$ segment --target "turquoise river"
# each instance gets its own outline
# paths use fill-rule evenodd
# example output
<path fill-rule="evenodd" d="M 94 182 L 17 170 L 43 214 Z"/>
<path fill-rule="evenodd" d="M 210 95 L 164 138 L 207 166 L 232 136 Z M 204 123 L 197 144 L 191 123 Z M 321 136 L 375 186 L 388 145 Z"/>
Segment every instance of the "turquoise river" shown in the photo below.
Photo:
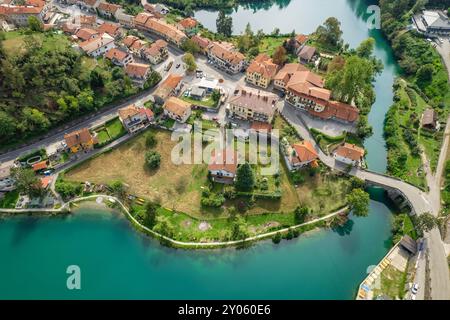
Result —
<path fill-rule="evenodd" d="M 231 249 L 192 251 L 170 249 L 162 246 L 156 241 L 137 233 L 122 215 L 90 207 L 81 209 L 73 215 L 65 217 L 17 217 L 0 219 L 0 299 L 92 299 L 96 298 L 153 299 L 220 299 L 352 299 L 369 266 L 378 263 L 392 245 L 390 232 L 392 215 L 389 203 L 381 190 L 371 189 L 370 215 L 366 218 L 353 218 L 345 227 L 338 231 L 320 230 L 274 246 L 271 241 L 263 241 L 246 250 Z M 261 8 L 240 8 L 232 14 L 234 21 L 234 32 L 239 33 L 249 21 L 254 30 L 262 28 L 268 33 L 278 26 L 285 33 L 295 30 L 302 33 L 310 33 L 329 16 L 335 16 L 341 21 L 345 40 L 353 47 L 370 35 L 376 39 L 376 54 L 383 62 L 385 67 L 375 84 L 377 100 L 368 119 L 374 128 L 374 134 L 366 143 L 369 165 L 372 170 L 384 172 L 386 167 L 386 154 L 382 132 L 384 116 L 392 101 L 392 83 L 398 71 L 389 47 L 378 30 L 369 30 L 366 25 L 368 1 L 348 0 L 278 0 L 274 5 Z M 69 265 L 78 265 L 81 270 L 81 290 L 68 290 L 66 286 L 66 270 Z M 195 16 L 205 25 L 214 31 L 217 12 L 198 11 Z"/>

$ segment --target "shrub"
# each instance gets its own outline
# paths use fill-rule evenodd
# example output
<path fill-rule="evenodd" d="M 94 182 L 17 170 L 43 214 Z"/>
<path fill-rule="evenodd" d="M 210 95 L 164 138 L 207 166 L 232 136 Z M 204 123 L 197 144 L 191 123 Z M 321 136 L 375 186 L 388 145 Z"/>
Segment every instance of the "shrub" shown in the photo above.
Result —
<path fill-rule="evenodd" d="M 64 200 L 74 197 L 78 195 L 82 192 L 82 185 L 78 183 L 70 182 L 60 180 L 56 182 L 55 186 L 55 190 L 62 196 Z"/>
<path fill-rule="evenodd" d="M 147 148 L 152 148 L 156 146 L 157 142 L 157 140 L 155 134 L 152 132 L 150 132 L 146 134 L 146 136 L 145 143 Z"/>
<path fill-rule="evenodd" d="M 159 167 L 160 165 L 161 157 L 159 153 L 155 151 L 148 151 L 145 156 L 145 163 L 148 169 L 155 169 Z"/>

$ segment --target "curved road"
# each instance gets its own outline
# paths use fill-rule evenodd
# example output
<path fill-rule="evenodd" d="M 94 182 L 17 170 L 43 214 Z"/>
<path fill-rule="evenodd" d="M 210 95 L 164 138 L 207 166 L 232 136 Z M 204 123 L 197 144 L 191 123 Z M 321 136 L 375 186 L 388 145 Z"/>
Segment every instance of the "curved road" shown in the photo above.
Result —
<path fill-rule="evenodd" d="M 430 284 L 431 290 L 431 298 L 434 300 L 443 300 L 450 299 L 450 278 L 447 258 L 439 230 L 436 228 L 425 235 L 425 247 L 428 251 Z M 439 210 L 435 209 L 440 205 L 432 206 L 428 195 L 416 187 L 396 178 L 358 168 L 354 168 L 348 173 L 361 179 L 378 185 L 396 189 L 402 193 L 409 201 L 415 213 L 420 214 L 427 212 L 437 215 Z M 302 138 L 312 141 L 321 161 L 329 167 L 336 170 L 342 171 L 346 171 L 347 166 L 336 162 L 334 158 L 327 155 L 319 148 L 305 123 L 301 117 L 300 112 L 290 105 L 285 104 L 280 111 L 286 119 L 297 131 Z M 418 299 L 424 299 L 425 295 L 424 291 L 425 285 L 425 266 L 416 272 L 421 274 L 417 277 L 422 281 L 418 295 Z"/>

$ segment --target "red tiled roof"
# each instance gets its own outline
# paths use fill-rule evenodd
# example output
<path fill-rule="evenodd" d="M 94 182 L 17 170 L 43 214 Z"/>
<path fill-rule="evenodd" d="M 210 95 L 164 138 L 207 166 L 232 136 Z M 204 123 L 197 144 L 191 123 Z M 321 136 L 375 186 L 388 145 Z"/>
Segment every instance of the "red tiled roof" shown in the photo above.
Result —
<path fill-rule="evenodd" d="M 193 28 L 199 23 L 196 20 L 191 17 L 186 17 L 188 18 L 183 19 L 177 23 L 185 29 L 189 28 Z"/>
<path fill-rule="evenodd" d="M 213 41 L 209 48 L 209 49 L 211 53 L 215 56 L 232 64 L 238 64 L 245 59 L 245 57 L 242 53 L 238 52 L 235 48 L 231 43 L 223 42 L 219 42 Z"/>
<path fill-rule="evenodd" d="M 68 147 L 70 148 L 77 145 L 85 143 L 87 143 L 92 140 L 92 136 L 88 129 L 87 128 L 83 128 L 83 129 L 75 131 L 71 133 L 64 135 L 64 138 Z"/>
<path fill-rule="evenodd" d="M 52 182 L 53 178 L 54 177 L 48 176 L 44 176 L 46 177 L 42 177 L 40 181 L 41 181 L 41 184 L 42 188 L 46 189 L 51 182 Z"/>
<path fill-rule="evenodd" d="M 122 41 L 125 46 L 129 47 L 137 40 L 139 40 L 139 38 L 135 36 L 126 36 Z"/>
<path fill-rule="evenodd" d="M 185 113 L 187 110 L 191 108 L 191 104 L 178 98 L 174 97 L 170 97 L 164 104 L 164 109 L 165 109 L 172 113 L 182 117 Z"/>
<path fill-rule="evenodd" d="M 302 34 L 300 34 L 296 36 L 295 39 L 300 45 L 304 44 L 309 38 L 309 36 Z"/>
<path fill-rule="evenodd" d="M 345 143 L 343 143 L 345 144 L 340 146 L 336 149 L 335 153 L 342 157 L 350 159 L 354 161 L 359 161 L 363 157 L 365 153 L 364 149 L 353 144 Z"/>
<path fill-rule="evenodd" d="M 318 154 L 316 150 L 314 148 L 311 142 L 307 140 L 304 141 L 293 145 L 293 149 L 294 149 L 300 162 L 309 162 L 314 160 L 318 158 Z"/>
<path fill-rule="evenodd" d="M 120 27 L 120 25 L 110 23 L 106 23 L 106 22 L 99 26 L 97 30 L 101 33 L 107 33 L 112 36 L 115 36 L 118 31 L 119 31 Z"/>
<path fill-rule="evenodd" d="M 122 8 L 122 6 L 105 2 L 101 2 L 98 7 L 98 9 L 112 14 L 115 14 L 118 9 Z"/>
<path fill-rule="evenodd" d="M 78 30 L 75 35 L 80 39 L 84 41 L 91 39 L 91 37 L 92 37 L 99 34 L 99 32 L 95 30 L 88 28 L 82 28 Z"/>
<path fill-rule="evenodd" d="M 111 60 L 114 59 L 118 60 L 118 61 L 122 62 L 127 58 L 128 54 L 128 53 L 116 48 L 111 48 L 113 49 L 108 50 L 106 54 L 105 55 L 106 58 Z"/>
<path fill-rule="evenodd" d="M 209 39 L 201 37 L 202 36 L 195 35 L 191 37 L 191 40 L 197 44 L 201 49 L 205 49 L 209 46 L 211 41 Z"/>
<path fill-rule="evenodd" d="M 150 66 L 146 64 L 136 63 L 129 63 L 125 68 L 125 72 L 128 76 L 135 77 L 144 77 L 150 69 Z"/>
<path fill-rule="evenodd" d="M 248 74 L 249 73 L 256 73 L 262 76 L 267 79 L 272 79 L 275 75 L 276 74 L 278 69 L 278 65 L 276 65 L 268 55 L 264 54 L 260 54 L 255 58 L 247 69 Z"/>
<path fill-rule="evenodd" d="M 32 169 L 35 171 L 40 171 L 38 170 L 46 169 L 47 167 L 47 160 L 42 160 L 44 161 L 41 161 L 32 165 Z"/>
<path fill-rule="evenodd" d="M 238 156 L 236 150 L 227 149 L 216 152 L 215 153 L 216 149 L 212 152 L 210 162 L 208 166 L 208 171 L 217 171 L 221 170 L 235 174 L 237 170 L 238 164 Z"/>

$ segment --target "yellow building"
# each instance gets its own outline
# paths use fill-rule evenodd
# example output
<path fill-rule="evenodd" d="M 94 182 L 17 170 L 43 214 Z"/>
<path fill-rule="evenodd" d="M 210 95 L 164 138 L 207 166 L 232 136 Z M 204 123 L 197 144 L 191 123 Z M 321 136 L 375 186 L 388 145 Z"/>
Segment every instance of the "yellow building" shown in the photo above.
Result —
<path fill-rule="evenodd" d="M 255 58 L 247 69 L 246 74 L 246 81 L 260 87 L 267 88 L 276 74 L 278 70 L 278 65 L 275 64 L 270 57 L 265 54 L 260 54 Z"/>

